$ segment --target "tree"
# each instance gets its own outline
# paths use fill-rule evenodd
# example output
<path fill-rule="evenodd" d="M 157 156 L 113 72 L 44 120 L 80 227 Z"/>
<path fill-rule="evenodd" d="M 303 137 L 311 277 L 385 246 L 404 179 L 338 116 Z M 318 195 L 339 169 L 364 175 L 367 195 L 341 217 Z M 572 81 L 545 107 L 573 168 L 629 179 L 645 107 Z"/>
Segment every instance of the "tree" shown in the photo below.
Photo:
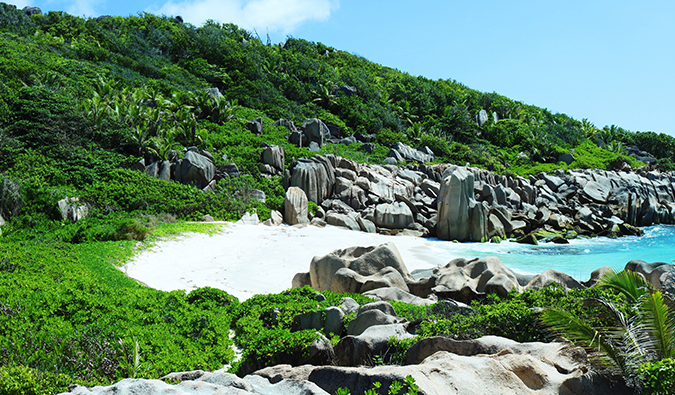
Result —
<path fill-rule="evenodd" d="M 588 306 L 600 306 L 606 314 L 606 318 L 612 325 L 596 325 L 565 311 L 557 309 L 546 309 L 542 315 L 543 322 L 562 334 L 574 343 L 587 349 L 590 357 L 621 373 L 629 385 L 640 389 L 642 385 L 638 369 L 641 364 L 675 357 L 675 316 L 667 303 L 667 297 L 648 283 L 640 274 L 625 270 L 618 273 L 609 270 L 601 277 L 598 283 L 600 287 L 612 289 L 623 296 L 628 305 L 628 309 L 620 309 L 617 304 L 608 300 L 592 298 L 584 301 Z"/>

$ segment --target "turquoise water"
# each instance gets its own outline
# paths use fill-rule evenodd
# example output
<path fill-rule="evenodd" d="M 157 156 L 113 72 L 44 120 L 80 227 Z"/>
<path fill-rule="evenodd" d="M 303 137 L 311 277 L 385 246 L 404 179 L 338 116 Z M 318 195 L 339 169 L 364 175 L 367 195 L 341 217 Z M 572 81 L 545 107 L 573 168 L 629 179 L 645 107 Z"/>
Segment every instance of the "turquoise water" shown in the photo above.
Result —
<path fill-rule="evenodd" d="M 570 244 L 563 245 L 550 243 L 542 243 L 538 246 L 526 245 L 510 242 L 503 242 L 499 244 L 485 243 L 464 243 L 460 244 L 444 242 L 433 243 L 434 253 L 451 257 L 463 257 L 468 258 L 490 256 L 498 256 L 506 266 L 517 272 L 533 274 L 540 273 L 548 269 L 556 269 L 583 281 L 589 278 L 592 271 L 603 266 L 609 266 L 616 270 L 622 270 L 629 260 L 638 259 L 648 262 L 660 262 L 675 263 L 675 225 L 660 225 L 644 228 L 645 234 L 639 237 L 632 236 L 613 239 L 602 237 L 587 239 L 570 240 Z"/>

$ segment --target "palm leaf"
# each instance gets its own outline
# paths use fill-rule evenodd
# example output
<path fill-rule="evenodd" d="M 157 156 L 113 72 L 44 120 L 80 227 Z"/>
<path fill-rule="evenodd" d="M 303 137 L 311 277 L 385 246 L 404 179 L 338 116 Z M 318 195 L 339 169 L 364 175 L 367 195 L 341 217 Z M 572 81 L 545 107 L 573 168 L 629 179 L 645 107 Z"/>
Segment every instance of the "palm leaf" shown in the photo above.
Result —
<path fill-rule="evenodd" d="M 616 368 L 624 374 L 628 373 L 626 367 L 621 351 L 616 345 L 618 340 L 624 334 L 619 330 L 608 331 L 597 329 L 589 325 L 587 321 L 574 316 L 570 313 L 559 309 L 548 309 L 542 312 L 541 318 L 543 322 L 557 332 L 562 333 L 572 342 L 590 351 L 589 356 L 601 362 L 606 365 Z"/>
<path fill-rule="evenodd" d="M 631 303 L 637 303 L 640 298 L 649 292 L 649 287 L 648 285 L 642 276 L 632 271 L 624 270 L 618 273 L 616 273 L 612 270 L 606 272 L 599 278 L 598 283 L 599 286 L 605 287 L 616 290 L 626 296 Z"/>
<path fill-rule="evenodd" d="M 675 344 L 675 324 L 673 315 L 666 304 L 663 294 L 659 290 L 641 297 L 641 302 L 640 309 L 642 317 L 642 321 L 653 339 L 658 354 L 658 358 L 672 358 L 675 354 L 674 346 Z"/>

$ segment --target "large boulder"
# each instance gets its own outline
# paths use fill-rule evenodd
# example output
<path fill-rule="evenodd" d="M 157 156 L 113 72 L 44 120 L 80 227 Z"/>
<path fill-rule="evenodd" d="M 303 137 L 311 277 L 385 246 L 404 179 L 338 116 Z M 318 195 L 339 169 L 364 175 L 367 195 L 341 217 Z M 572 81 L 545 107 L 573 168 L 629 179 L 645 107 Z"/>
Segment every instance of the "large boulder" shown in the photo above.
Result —
<path fill-rule="evenodd" d="M 293 170 L 290 182 L 290 186 L 295 186 L 300 188 L 305 191 L 309 200 L 319 204 L 324 200 L 332 196 L 335 183 L 335 157 L 327 155 L 325 156 L 318 156 L 311 159 L 299 159 Z"/>
<path fill-rule="evenodd" d="M 462 258 L 454 259 L 447 264 L 434 269 L 433 276 L 436 285 L 431 289 L 439 298 L 451 298 L 466 303 L 486 294 L 495 293 L 501 296 L 505 296 L 514 288 L 521 290 L 516 275 L 509 269 L 496 257 L 486 257 L 469 260 Z"/>
<path fill-rule="evenodd" d="M 446 240 L 471 241 L 485 241 L 489 238 L 488 215 L 488 209 L 485 204 L 474 201 L 474 175 L 464 168 L 454 166 L 445 171 L 438 198 L 438 212 L 437 235 L 439 239 Z"/>
<path fill-rule="evenodd" d="M 266 145 L 263 149 L 261 155 L 261 159 L 263 163 L 271 166 L 278 171 L 281 172 L 284 170 L 285 162 L 285 155 L 284 151 L 282 147 L 278 145 Z"/>
<path fill-rule="evenodd" d="M 551 283 L 556 283 L 561 285 L 568 289 L 577 289 L 584 288 L 584 285 L 583 285 L 571 276 L 565 273 L 553 269 L 549 269 L 544 272 L 536 275 L 532 277 L 525 288 L 528 289 L 537 289 L 542 288 Z"/>
<path fill-rule="evenodd" d="M 375 207 L 374 216 L 374 221 L 375 225 L 382 228 L 397 229 L 402 229 L 408 227 L 415 222 L 413 214 L 408 205 L 401 201 L 397 201 L 390 204 L 386 203 L 380 204 Z"/>
<path fill-rule="evenodd" d="M 398 161 L 405 160 L 409 162 L 418 162 L 422 163 L 434 161 L 435 156 L 431 153 L 416 149 L 413 148 L 403 143 L 399 142 L 392 147 L 388 156 L 394 158 Z"/>
<path fill-rule="evenodd" d="M 304 191 L 297 187 L 290 187 L 285 194 L 284 207 L 284 220 L 290 225 L 309 223 L 308 214 L 308 200 Z"/>
<path fill-rule="evenodd" d="M 303 132 L 306 138 L 309 143 L 313 142 L 317 143 L 319 147 L 323 147 L 324 141 L 331 138 L 330 130 L 328 128 L 320 119 L 316 118 L 311 118 L 304 121 L 300 128 Z"/>
<path fill-rule="evenodd" d="M 584 351 L 578 348 L 569 348 L 561 343 L 516 343 L 504 338 L 486 337 L 477 340 L 474 346 L 454 345 L 452 349 L 460 352 L 429 349 L 429 355 L 418 363 L 401 366 L 349 367 L 331 366 L 311 367 L 307 366 L 295 367 L 278 365 L 254 372 L 271 381 L 282 380 L 309 380 L 332 394 L 342 387 L 350 389 L 352 393 L 361 394 L 371 389 L 374 382 L 380 382 L 385 390 L 395 381 L 403 383 L 408 375 L 412 376 L 421 394 L 483 395 L 488 394 L 513 395 L 531 394 L 550 395 L 574 395 L 578 394 L 611 395 L 626 395 L 634 393 L 622 383 L 615 382 L 590 370 Z M 368 330 L 383 330 L 386 326 L 375 326 Z M 382 355 L 374 348 L 373 356 Z M 462 349 L 469 351 L 469 355 L 462 355 Z M 353 347 L 354 353 L 360 352 L 358 347 Z"/>
<path fill-rule="evenodd" d="M 377 357 L 379 357 L 384 361 L 388 360 L 387 350 L 389 352 L 388 342 L 392 337 L 401 340 L 415 337 L 406 331 L 406 324 L 398 323 L 401 319 L 396 318 L 392 318 L 386 322 L 384 320 L 368 327 L 357 335 L 349 335 L 341 339 L 339 343 L 334 347 L 336 361 L 337 365 L 344 366 L 358 366 L 362 365 L 373 366 Z M 378 310 L 369 310 L 368 315 L 380 314 L 383 317 L 390 317 Z"/>
<path fill-rule="evenodd" d="M 208 185 L 215 175 L 215 167 L 212 161 L 207 157 L 193 150 L 189 150 L 185 154 L 184 158 L 176 163 L 175 172 L 175 179 L 180 183 L 189 185 L 193 185 L 201 190 Z"/>
<path fill-rule="evenodd" d="M 643 275 L 647 281 L 658 289 L 662 289 L 666 277 L 675 267 L 674 265 L 663 262 L 656 262 L 650 263 L 640 260 L 631 260 L 626 264 L 625 269 Z"/>
<path fill-rule="evenodd" d="M 374 289 L 385 287 L 398 287 L 408 292 L 407 282 L 415 282 L 406 268 L 398 251 L 394 244 L 390 242 L 376 247 L 354 247 L 333 251 L 327 255 L 313 258 L 310 266 L 309 277 L 299 273 L 294 277 L 293 286 L 309 285 L 317 291 L 330 290 L 337 292 L 362 293 Z M 304 283 L 308 278 L 309 284 Z"/>
<path fill-rule="evenodd" d="M 221 370 L 213 372 L 198 371 L 172 373 L 161 378 L 173 384 L 157 379 L 124 379 L 110 386 L 97 386 L 89 388 L 83 386 L 75 385 L 66 395 L 102 395 L 107 394 L 126 395 L 149 394 L 171 394 L 194 395 L 214 394 L 231 395 L 271 395 L 275 394 L 294 395 L 329 395 L 316 384 L 306 380 L 273 380 L 265 378 L 261 375 L 249 375 L 241 379 L 233 374 Z"/>

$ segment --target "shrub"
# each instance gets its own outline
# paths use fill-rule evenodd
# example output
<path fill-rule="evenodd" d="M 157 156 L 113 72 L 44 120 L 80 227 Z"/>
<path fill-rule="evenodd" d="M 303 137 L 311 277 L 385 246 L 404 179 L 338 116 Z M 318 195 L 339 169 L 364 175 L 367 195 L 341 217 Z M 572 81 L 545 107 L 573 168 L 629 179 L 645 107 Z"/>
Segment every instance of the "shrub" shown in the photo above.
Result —
<path fill-rule="evenodd" d="M 661 360 L 642 364 L 638 369 L 638 374 L 642 377 L 642 381 L 644 385 L 645 394 L 651 395 L 664 394 L 670 394 L 675 393 L 675 360 L 668 358 Z"/>

